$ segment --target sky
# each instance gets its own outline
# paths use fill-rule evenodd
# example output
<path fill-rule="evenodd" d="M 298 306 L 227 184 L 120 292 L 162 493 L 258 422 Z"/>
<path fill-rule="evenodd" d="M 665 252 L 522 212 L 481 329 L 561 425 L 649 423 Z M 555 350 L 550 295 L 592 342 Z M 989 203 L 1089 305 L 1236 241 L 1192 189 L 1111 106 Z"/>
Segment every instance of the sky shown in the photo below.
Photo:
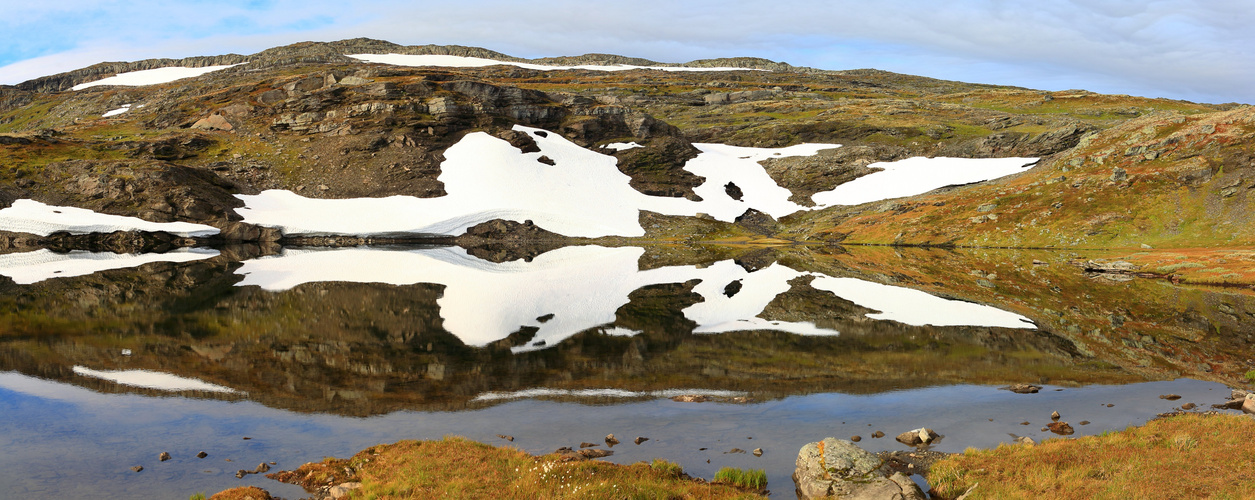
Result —
<path fill-rule="evenodd" d="M 0 84 L 12 84 L 101 62 L 233 53 L 248 54 L 289 43 L 369 37 L 407 45 L 446 44 L 478 46 L 524 58 L 606 52 L 670 63 L 717 57 L 751 56 L 824 69 L 871 68 L 959 81 L 1012 85 L 1045 90 L 1085 89 L 1097 92 L 1183 99 L 1199 102 L 1255 102 L 1255 0 L 1122 1 L 1118 0 L 952 0 L 943 2 L 916 0 L 857 1 L 843 0 L 719 0 L 506 1 L 496 0 L 427 1 L 231 0 L 59 0 L 55 2 L 0 0 Z"/>

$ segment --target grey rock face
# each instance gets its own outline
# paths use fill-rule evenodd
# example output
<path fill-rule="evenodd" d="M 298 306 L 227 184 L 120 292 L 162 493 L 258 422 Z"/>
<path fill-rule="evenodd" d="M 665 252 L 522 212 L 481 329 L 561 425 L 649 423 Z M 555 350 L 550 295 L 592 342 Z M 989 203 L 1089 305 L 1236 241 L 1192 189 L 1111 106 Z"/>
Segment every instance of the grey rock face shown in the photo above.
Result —
<path fill-rule="evenodd" d="M 925 499 L 923 492 L 905 475 L 897 473 L 887 477 L 882 470 L 883 460 L 851 442 L 830 437 L 818 442 L 808 443 L 799 452 L 793 477 L 799 499 L 833 498 L 840 499 Z"/>

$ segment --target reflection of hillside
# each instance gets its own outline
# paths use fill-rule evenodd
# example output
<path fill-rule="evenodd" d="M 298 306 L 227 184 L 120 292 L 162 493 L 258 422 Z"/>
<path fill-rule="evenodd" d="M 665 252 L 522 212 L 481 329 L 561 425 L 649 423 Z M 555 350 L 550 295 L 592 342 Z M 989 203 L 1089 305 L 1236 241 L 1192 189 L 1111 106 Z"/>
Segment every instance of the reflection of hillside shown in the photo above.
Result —
<path fill-rule="evenodd" d="M 534 342 L 536 329 L 523 325 L 507 337 L 473 348 L 446 330 L 440 304 L 448 291 L 444 285 L 323 282 L 305 283 L 277 293 L 240 285 L 239 265 L 219 257 L 183 264 L 162 263 L 22 286 L 0 284 L 0 368 L 70 382 L 100 390 L 157 394 L 151 389 L 129 389 L 72 374 L 73 365 L 97 370 L 147 369 L 230 387 L 265 405 L 296 410 L 365 415 L 404 409 L 454 409 L 468 406 L 478 394 L 537 388 L 619 388 L 638 391 L 684 388 L 740 390 L 765 398 L 819 391 L 866 392 L 949 383 L 998 383 L 1047 380 L 1064 384 L 1142 380 L 1118 360 L 1087 357 L 1072 341 L 1042 331 L 988 327 L 913 327 L 866 318 L 869 310 L 810 286 L 811 276 L 796 277 L 756 315 L 763 320 L 808 324 L 841 332 L 836 336 L 805 336 L 773 331 L 746 331 L 715 334 L 692 334 L 697 325 L 684 311 L 705 300 L 696 290 L 703 278 L 644 285 L 631 291 L 609 319 L 537 351 L 512 352 L 510 348 Z M 835 277 L 851 274 L 826 255 L 811 266 Z M 806 269 L 794 255 L 776 252 L 759 271 L 777 257 L 795 269 Z M 723 276 L 718 265 L 691 269 Z M 208 397 L 236 398 L 240 396 L 199 394 Z M 612 334 L 638 331 L 633 337 Z"/>
<path fill-rule="evenodd" d="M 1101 251 L 1069 252 L 1015 250 L 955 250 L 851 246 L 838 253 L 790 250 L 776 253 L 782 262 L 819 272 L 845 274 L 879 282 L 908 286 L 933 293 L 981 302 L 1031 317 L 1042 329 L 1072 343 L 1087 358 L 1109 364 L 1150 379 L 1189 377 L 1240 385 L 1255 353 L 1255 297 L 1243 290 L 1174 285 L 1164 280 L 1137 279 L 1121 282 L 1087 275 L 1068 263 L 1072 260 L 1103 257 Z"/>

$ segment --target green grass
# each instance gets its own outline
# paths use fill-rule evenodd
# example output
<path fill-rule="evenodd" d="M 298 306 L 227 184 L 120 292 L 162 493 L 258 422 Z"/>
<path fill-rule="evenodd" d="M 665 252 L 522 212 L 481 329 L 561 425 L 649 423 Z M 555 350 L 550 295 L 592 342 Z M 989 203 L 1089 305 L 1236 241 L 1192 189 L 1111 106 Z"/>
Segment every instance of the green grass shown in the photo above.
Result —
<path fill-rule="evenodd" d="M 764 470 L 758 469 L 743 470 L 738 468 L 728 467 L 724 467 L 717 471 L 712 482 L 728 484 L 742 488 L 760 490 L 765 488 L 767 483 L 767 478 Z"/>
<path fill-rule="evenodd" d="M 1249 382 L 1255 384 L 1255 370 L 1251 370 L 1247 372 L 1246 372 L 1244 376 L 1245 379 Z"/>

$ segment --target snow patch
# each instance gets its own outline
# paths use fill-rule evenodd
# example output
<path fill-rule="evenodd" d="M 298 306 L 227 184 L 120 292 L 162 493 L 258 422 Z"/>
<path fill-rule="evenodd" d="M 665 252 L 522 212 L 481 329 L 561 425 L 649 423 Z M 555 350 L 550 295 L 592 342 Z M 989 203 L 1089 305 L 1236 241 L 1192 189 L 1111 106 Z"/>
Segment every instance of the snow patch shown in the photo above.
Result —
<path fill-rule="evenodd" d="M 1038 161 L 1038 158 L 997 158 L 975 159 L 940 157 L 936 158 L 914 157 L 898 161 L 873 163 L 868 167 L 884 169 L 840 185 L 832 190 L 814 194 L 811 199 L 820 206 L 857 205 L 870 202 L 921 194 L 943 187 L 981 182 L 1021 172 L 1028 166 Z"/>
<path fill-rule="evenodd" d="M 644 147 L 636 142 L 630 142 L 626 143 L 620 142 L 615 143 L 609 143 L 602 146 L 603 148 L 608 149 L 615 151 L 619 151 L 630 150 L 630 149 Z"/>
<path fill-rule="evenodd" d="M 85 209 L 72 207 L 51 206 L 29 199 L 22 199 L 14 201 L 11 207 L 0 210 L 0 231 L 27 233 L 45 236 L 58 232 L 67 232 L 71 234 L 107 233 L 121 231 L 164 232 L 183 237 L 201 237 L 219 234 L 219 229 L 206 225 L 181 222 L 161 223 L 150 222 L 139 218 L 104 214 Z"/>
<path fill-rule="evenodd" d="M 484 67 L 498 65 L 508 65 L 528 69 L 544 71 L 565 70 L 619 71 L 643 69 L 679 72 L 747 71 L 766 71 L 768 70 L 733 67 L 699 67 L 663 66 L 605 65 L 578 65 L 574 66 L 548 65 L 521 62 L 501 61 L 483 58 L 443 55 L 409 55 L 393 54 L 358 54 L 346 55 L 366 62 L 415 67 Z"/>
<path fill-rule="evenodd" d="M 49 279 L 88 275 L 107 270 L 129 268 L 155 262 L 186 262 L 215 257 L 220 254 L 217 250 L 201 249 L 177 249 L 166 253 L 128 254 L 121 254 L 75 250 L 67 253 L 57 253 L 47 249 L 34 250 L 36 251 L 0 255 L 0 275 L 9 276 L 16 284 L 23 285 L 35 283 Z"/>
<path fill-rule="evenodd" d="M 124 104 L 119 108 L 108 111 L 101 115 L 103 117 L 108 117 L 118 115 L 126 112 L 130 110 L 132 104 Z"/>
<path fill-rule="evenodd" d="M 71 368 L 74 373 L 82 376 L 106 380 L 122 385 L 173 392 L 188 391 L 201 391 L 223 393 L 238 393 L 239 391 L 228 387 L 217 385 L 191 378 L 182 377 L 166 373 L 144 370 L 95 370 L 76 365 Z"/>
<path fill-rule="evenodd" d="M 71 90 L 79 90 L 102 85 L 131 86 L 140 86 L 167 83 L 186 78 L 198 77 L 205 74 L 239 65 L 240 64 L 211 66 L 193 68 L 189 67 L 168 67 L 121 73 L 114 76 L 73 86 Z"/>

